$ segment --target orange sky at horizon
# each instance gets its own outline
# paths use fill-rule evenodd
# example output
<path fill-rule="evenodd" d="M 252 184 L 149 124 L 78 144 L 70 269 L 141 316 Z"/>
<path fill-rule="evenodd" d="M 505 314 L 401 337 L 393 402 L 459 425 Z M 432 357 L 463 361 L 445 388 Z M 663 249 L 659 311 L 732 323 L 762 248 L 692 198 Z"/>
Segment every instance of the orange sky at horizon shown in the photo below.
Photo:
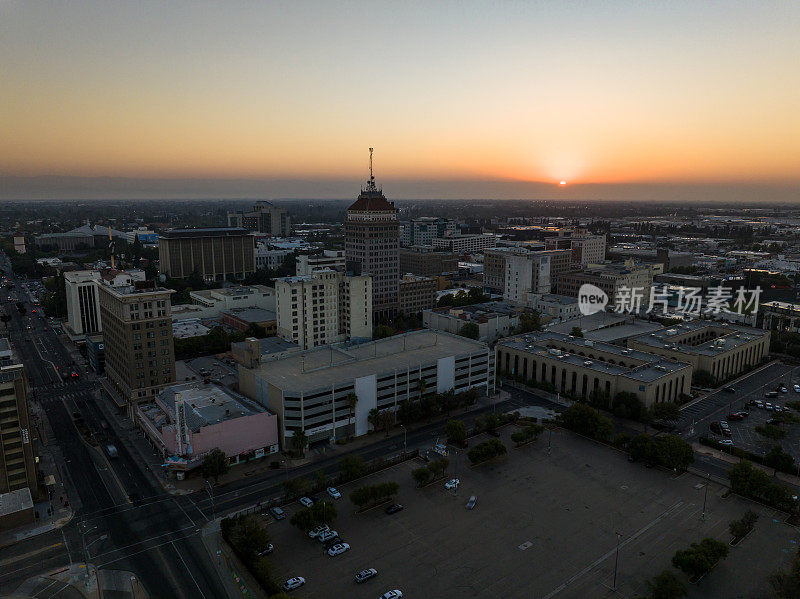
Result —
<path fill-rule="evenodd" d="M 800 42 L 790 26 L 800 14 L 797 4 L 776 4 L 763 11 L 740 4 L 697 7 L 688 1 L 661 8 L 619 1 L 617 8 L 544 6 L 430 5 L 420 3 L 403 15 L 390 3 L 371 5 L 373 13 L 394 23 L 375 46 L 359 45 L 358 3 L 339 9 L 323 4 L 204 5 L 140 7 L 126 3 L 79 3 L 71 8 L 43 3 L 8 2 L 0 5 L 0 66 L 5 87 L 0 102 L 0 175 L 171 178 L 366 178 L 369 146 L 374 146 L 377 179 L 439 179 L 539 181 L 573 185 L 644 182 L 736 182 L 800 183 L 800 72 L 795 68 Z M 435 29 L 435 21 L 451 23 L 448 30 Z M 557 34 L 568 29 L 572 35 L 565 40 Z"/>

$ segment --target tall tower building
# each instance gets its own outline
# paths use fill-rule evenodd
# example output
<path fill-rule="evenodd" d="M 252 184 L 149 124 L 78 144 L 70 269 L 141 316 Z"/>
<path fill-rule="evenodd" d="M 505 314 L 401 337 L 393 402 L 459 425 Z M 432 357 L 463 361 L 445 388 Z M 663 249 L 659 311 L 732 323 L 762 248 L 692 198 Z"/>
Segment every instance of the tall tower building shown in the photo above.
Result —
<path fill-rule="evenodd" d="M 92 270 L 76 271 L 64 273 L 68 321 L 68 327 L 74 334 L 81 335 L 85 334 L 90 335 L 98 333 L 102 330 L 98 297 L 98 289 L 96 283 L 101 279 L 99 271 Z"/>
<path fill-rule="evenodd" d="M 127 405 L 131 418 L 135 414 L 136 404 L 144 400 L 151 400 L 167 386 L 175 382 L 175 366 L 172 329 L 170 294 L 175 291 L 156 286 L 154 281 L 134 281 L 126 272 L 109 271 L 102 274 L 102 281 L 98 283 L 101 316 L 102 320 L 106 374 L 120 404 Z"/>
<path fill-rule="evenodd" d="M 28 488 L 34 501 L 39 497 L 34 451 L 29 417 L 26 379 L 22 363 L 17 359 L 6 338 L 0 338 L 0 495 L 17 490 Z"/>
<path fill-rule="evenodd" d="M 370 178 L 355 202 L 348 209 L 345 224 L 345 253 L 347 269 L 358 275 L 372 275 L 372 300 L 373 318 L 376 323 L 392 316 L 398 311 L 399 263 L 399 253 L 400 231 L 397 210 L 384 196 L 381 188 L 376 186 L 372 168 L 372 148 L 370 148 Z"/>

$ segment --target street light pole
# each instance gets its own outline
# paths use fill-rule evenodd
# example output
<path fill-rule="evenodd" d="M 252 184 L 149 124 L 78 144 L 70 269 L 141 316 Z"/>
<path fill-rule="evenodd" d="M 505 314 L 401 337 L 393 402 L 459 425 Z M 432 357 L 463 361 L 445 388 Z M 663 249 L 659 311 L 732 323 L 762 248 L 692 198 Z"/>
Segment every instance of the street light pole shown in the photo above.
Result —
<path fill-rule="evenodd" d="M 407 445 L 407 431 L 406 427 L 402 424 L 400 424 L 400 426 L 403 430 L 404 434 L 403 453 L 405 454 L 406 453 Z"/>
<path fill-rule="evenodd" d="M 710 477 L 710 474 L 707 474 L 707 479 L 704 492 L 704 500 L 701 518 L 701 520 L 705 521 L 705 516 L 707 499 L 707 495 Z"/>
<path fill-rule="evenodd" d="M 619 548 L 621 535 L 618 531 L 616 534 L 617 538 L 617 542 L 615 560 L 614 575 L 612 589 L 613 592 L 616 592 L 617 588 L 616 586 L 618 566 Z"/>
<path fill-rule="evenodd" d="M 210 499 L 211 503 L 212 515 L 211 520 L 213 521 L 215 518 L 215 510 L 214 501 L 213 488 L 208 480 L 206 480 L 206 485 L 207 489 L 206 489 L 209 494 Z"/>

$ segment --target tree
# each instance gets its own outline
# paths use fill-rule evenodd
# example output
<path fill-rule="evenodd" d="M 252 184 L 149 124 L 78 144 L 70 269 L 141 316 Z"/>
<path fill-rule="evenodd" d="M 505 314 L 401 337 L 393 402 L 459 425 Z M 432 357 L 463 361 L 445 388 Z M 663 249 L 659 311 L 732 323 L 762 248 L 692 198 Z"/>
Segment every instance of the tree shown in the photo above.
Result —
<path fill-rule="evenodd" d="M 307 490 L 309 486 L 308 480 L 304 478 L 296 478 L 285 480 L 282 485 L 287 499 L 290 498 L 299 496 Z"/>
<path fill-rule="evenodd" d="M 349 411 L 348 428 L 352 422 L 353 414 L 354 411 L 358 402 L 358 397 L 356 393 L 351 391 L 347 395 L 345 399 L 347 403 Z"/>
<path fill-rule="evenodd" d="M 328 477 L 323 470 L 319 469 L 319 470 L 315 471 L 314 475 L 316 486 L 319 488 L 324 488 L 328 486 Z"/>
<path fill-rule="evenodd" d="M 238 551 L 244 556 L 246 560 L 251 561 L 256 557 L 257 553 L 263 550 L 269 543 L 270 538 L 266 528 L 262 526 L 258 519 L 251 516 L 240 517 L 238 524 L 236 524 L 231 532 L 231 541 Z"/>
<path fill-rule="evenodd" d="M 635 420 L 641 420 L 646 416 L 647 412 L 644 404 L 639 399 L 635 393 L 621 392 L 615 395 L 612 404 L 612 408 L 615 415 L 622 418 L 627 418 Z"/>
<path fill-rule="evenodd" d="M 774 591 L 776 599 L 797 599 L 800 595 L 800 550 L 798 550 L 791 562 L 788 571 L 779 571 L 773 574 L 770 578 L 770 585 Z"/>
<path fill-rule="evenodd" d="M 424 395 L 426 390 L 426 381 L 422 378 L 420 378 L 418 382 L 418 386 L 419 396 L 421 399 Z"/>
<path fill-rule="evenodd" d="M 700 387 L 713 387 L 716 383 L 716 379 L 708 370 L 701 369 L 694 372 L 693 377 L 693 384 Z"/>
<path fill-rule="evenodd" d="M 213 477 L 215 485 L 218 481 L 218 478 L 229 471 L 229 466 L 227 458 L 224 452 L 220 448 L 215 448 L 205 456 L 202 465 L 202 473 L 205 478 Z"/>
<path fill-rule="evenodd" d="M 772 424 L 766 424 L 764 425 L 756 426 L 754 430 L 759 434 L 764 437 L 769 439 L 780 440 L 784 438 L 787 434 L 785 430 L 776 425 Z"/>
<path fill-rule="evenodd" d="M 674 421 L 679 419 L 680 415 L 680 410 L 677 404 L 673 402 L 664 402 L 660 403 L 656 403 L 651 406 L 650 411 L 652 418 L 667 421 Z"/>
<path fill-rule="evenodd" d="M 6 329 L 8 327 L 8 323 L 11 319 L 10 315 L 9 315 L 4 312 L 0 315 L 0 321 L 2 321 Z"/>
<path fill-rule="evenodd" d="M 649 461 L 655 461 L 655 450 L 652 438 L 648 435 L 640 434 L 631 439 L 628 445 L 630 455 L 634 460 L 643 459 Z"/>
<path fill-rule="evenodd" d="M 308 438 L 303 430 L 295 430 L 291 438 L 291 446 L 294 452 L 302 456 L 308 443 Z"/>
<path fill-rule="evenodd" d="M 333 503 L 329 501 L 315 503 L 309 507 L 300 510 L 291 516 L 290 523 L 294 526 L 296 526 L 305 532 L 320 524 L 330 523 L 337 517 L 337 511 Z"/>
<path fill-rule="evenodd" d="M 521 334 L 529 332 L 541 330 L 541 321 L 539 313 L 531 310 L 524 310 L 519 317 L 519 323 L 516 332 Z"/>
<path fill-rule="evenodd" d="M 780 445 L 774 445 L 766 455 L 765 454 L 764 462 L 767 466 L 771 467 L 777 472 L 779 470 L 784 472 L 788 472 L 792 470 L 794 463 L 794 458 L 789 454 L 783 451 Z"/>
<path fill-rule="evenodd" d="M 412 470 L 412 476 L 417 484 L 418 486 L 422 486 L 431 480 L 432 476 L 432 473 L 428 467 L 423 466 Z"/>
<path fill-rule="evenodd" d="M 608 418 L 591 407 L 585 404 L 580 403 L 576 403 L 563 412 L 558 416 L 558 420 L 566 427 L 576 432 L 596 439 L 603 440 L 612 438 L 614 430 L 613 425 Z"/>
<path fill-rule="evenodd" d="M 196 269 L 191 272 L 186 281 L 188 285 L 191 289 L 195 291 L 205 289 L 205 283 L 202 274 Z"/>
<path fill-rule="evenodd" d="M 462 420 L 452 419 L 447 422 L 445 426 L 445 431 L 450 442 L 456 445 L 462 446 L 466 440 L 466 426 Z"/>
<path fill-rule="evenodd" d="M 729 523 L 729 529 L 735 540 L 739 540 L 746 536 L 754 527 L 755 523 L 758 519 L 758 514 L 753 511 L 748 509 L 740 520 L 734 520 Z"/>
<path fill-rule="evenodd" d="M 365 473 L 366 468 L 362 459 L 359 455 L 349 455 L 342 458 L 339 462 L 340 478 L 344 481 L 357 479 Z"/>
<path fill-rule="evenodd" d="M 649 591 L 649 599 L 679 599 L 688 595 L 686 585 L 670 570 L 665 570 L 646 583 Z"/>
<path fill-rule="evenodd" d="M 692 543 L 689 549 L 677 551 L 672 559 L 672 564 L 692 578 L 698 578 L 710 571 L 714 564 L 728 555 L 729 549 L 728 545 L 711 538 L 705 538 L 699 543 Z"/>
<path fill-rule="evenodd" d="M 670 469 L 684 471 L 694 460 L 694 451 L 691 445 L 681 438 L 674 435 L 663 435 L 655 438 L 654 445 L 655 453 L 660 464 Z"/>
<path fill-rule="evenodd" d="M 584 335 L 581 327 L 577 326 L 573 326 L 570 331 L 570 336 L 577 337 L 584 337 Z"/>
<path fill-rule="evenodd" d="M 373 339 L 380 339 L 389 337 L 393 336 L 398 332 L 393 328 L 385 324 L 381 324 L 376 326 L 373 334 Z"/>
<path fill-rule="evenodd" d="M 461 336 L 471 339 L 478 340 L 480 333 L 478 325 L 476 323 L 468 322 L 461 326 L 458 333 Z"/>

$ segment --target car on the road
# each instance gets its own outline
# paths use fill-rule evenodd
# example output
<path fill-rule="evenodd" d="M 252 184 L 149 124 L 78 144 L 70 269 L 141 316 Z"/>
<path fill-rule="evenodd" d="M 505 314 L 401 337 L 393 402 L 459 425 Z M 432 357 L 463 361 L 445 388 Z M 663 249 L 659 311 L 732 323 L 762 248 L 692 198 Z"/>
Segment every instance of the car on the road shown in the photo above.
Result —
<path fill-rule="evenodd" d="M 466 505 L 466 509 L 470 510 L 474 509 L 475 506 L 477 501 L 477 497 L 474 495 L 469 498 L 469 499 Z"/>
<path fill-rule="evenodd" d="M 335 499 L 339 499 L 341 498 L 341 494 L 336 488 L 331 486 L 326 489 L 327 494 L 332 498 Z"/>
<path fill-rule="evenodd" d="M 765 393 L 765 397 L 770 398 L 776 397 L 778 396 L 778 392 L 776 391 L 770 391 Z"/>
<path fill-rule="evenodd" d="M 460 480 L 456 478 L 450 480 L 445 484 L 445 488 L 449 490 L 453 489 L 457 489 L 460 483 Z"/>
<path fill-rule="evenodd" d="M 109 457 L 113 459 L 115 459 L 118 457 L 118 453 L 117 448 L 112 444 L 110 444 L 106 446 L 106 451 Z"/>
<path fill-rule="evenodd" d="M 359 584 L 366 582 L 368 580 L 377 576 L 377 570 L 374 568 L 369 568 L 358 572 L 355 576 L 355 582 Z"/>
<path fill-rule="evenodd" d="M 794 384 L 793 387 L 794 392 L 799 393 L 800 393 L 800 385 L 796 384 Z"/>
<path fill-rule="evenodd" d="M 286 516 L 284 511 L 279 507 L 272 507 L 268 510 L 275 520 L 283 520 Z"/>
<path fill-rule="evenodd" d="M 786 387 L 782 386 L 780 388 L 780 392 L 783 393 L 788 393 L 788 389 Z"/>
<path fill-rule="evenodd" d="M 327 524 L 323 524 L 317 526 L 309 531 L 307 535 L 311 538 L 316 538 L 323 533 L 331 530 Z"/>
<path fill-rule="evenodd" d="M 398 590 L 391 590 L 381 595 L 379 599 L 399 599 L 403 597 L 402 591 Z"/>
<path fill-rule="evenodd" d="M 487 433 L 488 434 L 494 437 L 500 437 L 500 432 L 495 429 L 490 429 L 492 430 L 488 430 Z"/>
<path fill-rule="evenodd" d="M 261 551 L 256 554 L 260 557 L 271 554 L 274 550 L 274 546 L 272 543 L 268 543 L 266 547 Z"/>
<path fill-rule="evenodd" d="M 391 505 L 385 509 L 385 513 L 389 515 L 391 515 L 403 510 L 403 505 L 401 504 L 393 504 Z"/>
<path fill-rule="evenodd" d="M 281 586 L 284 591 L 288 591 L 293 590 L 299 588 L 305 584 L 305 579 L 302 577 L 294 577 L 285 581 Z"/>
<path fill-rule="evenodd" d="M 733 421 L 743 420 L 744 417 L 738 413 L 731 413 L 726 417 L 730 420 Z"/>
<path fill-rule="evenodd" d="M 350 549 L 350 545 L 347 543 L 337 543 L 328 549 L 328 555 L 332 557 L 344 553 Z"/>
<path fill-rule="evenodd" d="M 299 502 L 305 507 L 310 507 L 313 505 L 313 501 L 308 497 L 304 497 L 299 498 Z"/>
<path fill-rule="evenodd" d="M 317 536 L 317 540 L 324 543 L 336 537 L 338 537 L 338 533 L 334 530 L 328 530 L 321 533 Z"/>
<path fill-rule="evenodd" d="M 728 446 L 733 446 L 733 441 L 730 439 L 722 439 L 717 441 L 719 445 Z"/>
<path fill-rule="evenodd" d="M 731 393 L 735 393 L 736 391 L 737 390 L 733 387 L 731 386 L 727 386 L 722 389 L 726 392 Z"/>

